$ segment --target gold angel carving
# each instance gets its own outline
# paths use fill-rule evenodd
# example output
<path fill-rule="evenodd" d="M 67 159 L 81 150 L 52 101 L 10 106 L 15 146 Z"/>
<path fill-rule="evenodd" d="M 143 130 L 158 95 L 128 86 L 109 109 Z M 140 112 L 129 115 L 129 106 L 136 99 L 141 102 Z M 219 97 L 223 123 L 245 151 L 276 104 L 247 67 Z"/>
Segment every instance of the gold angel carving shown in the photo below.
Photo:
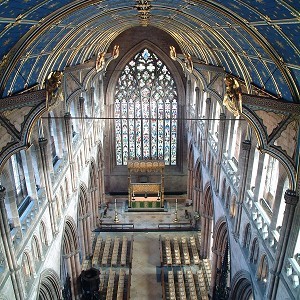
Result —
<path fill-rule="evenodd" d="M 113 59 L 116 59 L 119 55 L 119 45 L 115 45 L 113 49 L 112 56 Z"/>
<path fill-rule="evenodd" d="M 185 55 L 185 64 L 188 71 L 191 72 L 193 71 L 193 63 L 191 55 L 188 53 L 183 54 Z"/>
<path fill-rule="evenodd" d="M 98 55 L 96 61 L 96 65 L 95 67 L 97 72 L 98 72 L 104 68 L 105 62 L 105 52 L 102 52 L 98 53 Z"/>
<path fill-rule="evenodd" d="M 224 97 L 223 101 L 223 105 L 225 105 L 226 106 L 228 110 L 232 112 L 234 116 L 239 116 L 242 112 L 242 92 L 238 82 L 236 79 L 228 75 L 226 75 L 225 80 L 224 78 L 226 88 Z"/>
<path fill-rule="evenodd" d="M 170 46 L 170 55 L 171 59 L 176 60 L 177 56 L 175 47 L 174 46 Z"/>
<path fill-rule="evenodd" d="M 59 101 L 63 101 L 63 95 L 62 84 L 63 72 L 59 71 L 52 71 L 48 76 L 45 82 L 45 87 L 48 95 L 48 99 L 47 106 L 49 111 L 50 107 L 52 109 L 56 106 L 58 105 Z"/>

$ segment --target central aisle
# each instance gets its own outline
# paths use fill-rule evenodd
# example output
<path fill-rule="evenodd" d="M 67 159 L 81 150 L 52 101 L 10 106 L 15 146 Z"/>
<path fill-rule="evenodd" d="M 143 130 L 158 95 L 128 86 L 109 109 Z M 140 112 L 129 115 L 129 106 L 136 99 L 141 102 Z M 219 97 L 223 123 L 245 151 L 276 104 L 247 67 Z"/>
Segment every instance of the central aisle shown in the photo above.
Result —
<path fill-rule="evenodd" d="M 162 299 L 162 290 L 161 283 L 157 281 L 157 267 L 160 267 L 159 237 L 159 233 L 155 232 L 148 233 L 134 233 L 132 268 L 131 286 L 130 293 L 130 298 L 133 300 L 155 300 Z"/>

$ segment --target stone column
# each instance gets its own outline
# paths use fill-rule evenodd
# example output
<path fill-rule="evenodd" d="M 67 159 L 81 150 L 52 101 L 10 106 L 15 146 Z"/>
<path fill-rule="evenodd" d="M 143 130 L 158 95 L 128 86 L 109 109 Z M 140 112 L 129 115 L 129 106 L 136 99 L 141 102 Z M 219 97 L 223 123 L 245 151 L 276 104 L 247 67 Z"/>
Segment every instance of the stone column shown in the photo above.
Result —
<path fill-rule="evenodd" d="M 260 192 L 261 186 L 262 177 L 263 173 L 264 159 L 264 154 L 260 153 L 259 154 L 259 158 L 256 178 L 255 183 L 254 197 L 254 201 L 259 201 Z"/>
<path fill-rule="evenodd" d="M 199 87 L 196 87 L 195 90 L 196 102 L 195 113 L 195 117 L 198 118 L 200 114 L 200 91 Z"/>
<path fill-rule="evenodd" d="M 202 139 L 203 145 L 202 144 L 203 154 L 203 160 L 205 165 L 206 165 L 207 159 L 207 143 L 209 127 L 210 123 L 209 118 L 210 118 L 211 106 L 211 98 L 207 98 L 206 101 L 205 121 L 204 126 L 203 141 Z"/>
<path fill-rule="evenodd" d="M 226 115 L 223 113 L 221 113 L 220 116 L 219 130 L 218 137 L 218 151 L 216 163 L 216 182 L 215 180 L 216 187 L 216 191 L 219 191 L 220 181 L 220 174 L 223 152 L 224 152 L 223 147 L 224 149 L 224 138 L 226 119 Z"/>
<path fill-rule="evenodd" d="M 236 146 L 237 145 L 232 145 L 231 141 L 232 141 L 234 134 L 235 121 L 236 122 L 237 122 L 236 118 L 232 115 L 231 116 L 231 120 L 228 122 L 232 122 L 230 124 L 230 129 L 228 135 L 229 133 L 229 142 L 230 140 L 228 147 L 228 158 L 229 160 L 232 159 L 232 147 Z"/>
<path fill-rule="evenodd" d="M 87 146 L 86 128 L 85 115 L 85 108 L 84 104 L 85 100 L 83 97 L 79 97 L 79 105 L 80 121 L 82 133 L 82 137 L 84 149 L 84 153 L 85 163 L 86 165 L 88 163 Z"/>
<path fill-rule="evenodd" d="M 44 138 L 39 138 L 39 142 L 41 157 L 42 167 L 44 175 L 44 179 L 45 189 L 49 206 L 49 210 L 51 226 L 53 236 L 56 236 L 57 232 L 56 216 L 56 212 L 53 194 L 52 185 L 50 176 L 50 172 L 48 168 L 48 162 L 47 157 L 48 159 L 47 150 L 47 146 L 48 140 Z"/>
<path fill-rule="evenodd" d="M 15 196 L 15 185 L 14 181 L 13 174 L 10 170 L 10 164 L 6 164 L 4 167 L 3 172 L 7 174 L 6 180 L 4 181 L 3 179 L 2 184 L 6 186 L 6 210 L 8 218 L 10 223 L 14 228 L 18 228 L 19 232 L 22 237 L 21 225 L 17 206 Z"/>
<path fill-rule="evenodd" d="M 0 229 L 1 237 L 4 248 L 6 260 L 9 270 L 11 280 L 14 292 L 15 297 L 17 300 L 21 300 L 25 299 L 24 291 L 22 287 L 20 272 L 20 268 L 17 264 L 15 255 L 14 248 L 11 238 L 10 231 L 8 224 L 8 219 L 6 210 L 5 205 L 5 197 L 6 191 L 4 187 L 0 185 Z"/>
<path fill-rule="evenodd" d="M 72 191 L 74 192 L 76 189 L 76 183 L 75 168 L 75 164 L 73 154 L 72 135 L 72 128 L 71 115 L 70 113 L 66 113 L 64 117 L 65 121 L 66 139 L 66 143 L 67 147 L 68 157 L 70 168 L 71 177 Z"/>
<path fill-rule="evenodd" d="M 240 156 L 241 158 L 239 167 L 241 176 L 239 186 L 238 195 L 236 204 L 237 206 L 237 210 L 234 223 L 234 227 L 233 234 L 236 240 L 239 238 L 242 210 L 242 206 L 244 199 L 246 187 L 248 172 L 248 167 L 250 154 L 251 146 L 251 141 L 247 140 L 244 140 L 242 144 L 242 152 Z"/>
<path fill-rule="evenodd" d="M 277 292 L 281 273 L 282 271 L 288 243 L 295 214 L 295 210 L 299 200 L 299 197 L 295 191 L 291 190 L 287 190 L 285 193 L 285 203 L 286 203 L 282 225 L 280 232 L 280 236 L 277 247 L 275 257 L 273 268 L 270 272 L 271 276 L 270 277 L 270 281 L 267 299 L 274 300 L 276 299 Z"/>
<path fill-rule="evenodd" d="M 95 116 L 95 89 L 96 88 L 92 87 L 90 89 L 90 97 L 91 113 L 91 117 L 94 118 Z M 93 126 L 92 131 L 93 131 L 92 138 L 92 147 L 95 143 L 96 134 L 97 130 L 97 126 L 96 128 L 98 122 L 95 120 L 92 121 Z"/>
<path fill-rule="evenodd" d="M 21 151 L 22 163 L 25 177 L 27 190 L 28 191 L 28 195 L 32 197 L 33 199 L 37 199 L 36 180 L 35 182 L 34 171 L 32 161 L 32 157 L 31 153 L 32 149 L 32 145 L 30 148 L 25 151 Z"/>

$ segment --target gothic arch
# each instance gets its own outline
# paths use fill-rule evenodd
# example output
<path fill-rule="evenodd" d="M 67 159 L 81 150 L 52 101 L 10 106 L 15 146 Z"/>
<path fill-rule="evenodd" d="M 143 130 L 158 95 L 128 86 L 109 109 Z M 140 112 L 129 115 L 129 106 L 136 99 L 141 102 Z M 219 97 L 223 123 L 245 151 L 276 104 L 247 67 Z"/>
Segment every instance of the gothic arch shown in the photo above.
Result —
<path fill-rule="evenodd" d="M 211 186 L 209 185 L 204 189 L 203 198 L 201 204 L 201 254 L 202 258 L 208 258 L 210 253 L 211 243 L 213 228 L 213 217 L 214 215 L 213 202 L 211 190 Z"/>
<path fill-rule="evenodd" d="M 188 177 L 187 194 L 187 199 L 193 199 L 193 182 L 194 160 L 194 156 L 193 145 L 194 144 L 190 143 L 188 155 Z"/>
<path fill-rule="evenodd" d="M 267 283 L 269 276 L 269 265 L 267 256 L 264 252 L 264 255 L 263 253 L 260 259 L 260 262 L 257 271 L 257 276 L 258 280 L 262 281 L 265 285 Z"/>
<path fill-rule="evenodd" d="M 118 79 L 121 72 L 130 59 L 140 51 L 144 48 L 147 48 L 153 52 L 157 54 L 157 55 L 164 63 L 168 68 L 175 81 L 177 87 L 178 95 L 178 104 L 183 105 L 185 99 L 185 95 L 184 93 L 185 89 L 181 78 L 177 68 L 171 58 L 163 51 L 159 47 L 148 40 L 144 40 L 137 44 L 122 57 L 118 63 L 115 68 L 115 72 L 113 72 L 113 76 L 110 77 L 107 89 L 106 95 L 108 96 L 106 104 L 113 104 L 114 89 L 116 85 Z"/>
<path fill-rule="evenodd" d="M 226 188 L 226 177 L 224 177 L 222 181 L 221 198 L 224 203 L 225 202 Z"/>
<path fill-rule="evenodd" d="M 258 239 L 259 238 L 255 237 L 252 242 L 250 253 L 250 262 L 254 264 L 256 264 L 258 260 L 259 252 L 259 244 Z"/>
<path fill-rule="evenodd" d="M 51 269 L 45 269 L 41 274 L 38 288 L 38 292 L 36 300 L 58 300 L 62 299 L 61 293 L 61 289 L 59 277 L 55 271 Z"/>
<path fill-rule="evenodd" d="M 81 184 L 79 189 L 78 210 L 77 209 L 78 215 L 78 231 L 80 247 L 82 252 L 82 256 L 84 259 L 91 254 L 91 234 L 90 213 L 90 207 L 87 190 L 86 186 L 83 184 Z"/>
<path fill-rule="evenodd" d="M 98 175 L 95 161 L 92 159 L 90 164 L 89 175 L 89 187 L 88 192 L 89 190 L 90 206 L 90 210 L 91 217 L 90 219 L 91 223 L 91 227 L 93 230 L 96 226 L 99 207 L 98 209 L 99 203 L 99 192 L 98 179 Z"/>
<path fill-rule="evenodd" d="M 74 221 L 72 217 L 67 217 L 65 221 L 62 240 L 62 248 L 61 255 L 62 253 L 61 262 L 61 276 L 62 282 L 64 286 L 64 292 L 72 295 L 75 300 L 78 291 L 77 280 L 79 276 L 81 271 L 79 257 L 79 251 L 77 233 L 77 229 Z"/>
<path fill-rule="evenodd" d="M 250 274 L 246 271 L 244 270 L 240 270 L 242 271 L 237 272 L 232 279 L 231 286 L 231 288 L 230 299 L 235 300 L 253 300 L 254 298 L 252 282 Z"/>
<path fill-rule="evenodd" d="M 243 238 L 243 247 L 244 247 L 248 250 L 249 250 L 251 239 L 251 224 L 249 223 L 248 222 L 246 226 L 245 226 Z"/>
<path fill-rule="evenodd" d="M 194 204 L 194 210 L 197 212 L 201 211 L 200 210 L 200 205 L 202 189 L 202 182 L 201 165 L 200 160 L 198 159 L 195 166 L 194 177 L 194 182 L 193 184 L 195 191 L 193 202 Z"/>
<path fill-rule="evenodd" d="M 214 227 L 213 239 L 212 256 L 212 272 L 211 285 L 215 293 L 218 289 L 224 282 L 229 282 L 230 278 L 230 261 L 229 256 L 230 258 L 229 237 L 228 230 L 227 221 L 225 217 L 219 218 Z M 228 279 L 229 276 L 229 280 Z"/>

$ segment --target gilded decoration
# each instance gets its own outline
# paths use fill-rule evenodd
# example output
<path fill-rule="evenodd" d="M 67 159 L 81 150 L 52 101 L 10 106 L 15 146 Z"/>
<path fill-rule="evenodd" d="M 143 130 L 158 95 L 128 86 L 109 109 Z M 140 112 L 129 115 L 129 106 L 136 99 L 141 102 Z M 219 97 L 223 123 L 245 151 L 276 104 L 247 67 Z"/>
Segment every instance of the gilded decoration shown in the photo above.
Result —
<path fill-rule="evenodd" d="M 156 183 L 146 183 L 148 184 L 142 183 L 132 183 L 131 186 L 131 190 L 135 193 L 153 193 L 157 194 L 161 189 L 161 185 Z"/>
<path fill-rule="evenodd" d="M 226 89 L 223 101 L 223 105 L 227 107 L 228 110 L 233 113 L 234 116 L 239 116 L 242 112 L 242 92 L 238 82 L 236 79 L 228 75 L 227 75 L 224 80 L 225 80 Z"/>
<path fill-rule="evenodd" d="M 177 59 L 177 55 L 176 50 L 174 46 L 170 46 L 170 56 L 172 60 L 176 60 Z"/>
<path fill-rule="evenodd" d="M 165 165 L 164 161 L 158 160 L 131 160 L 127 162 L 128 170 L 131 172 L 150 172 L 163 171 L 165 166 Z"/>
<path fill-rule="evenodd" d="M 120 49 L 119 50 L 119 45 L 114 45 L 112 54 L 112 58 L 114 59 L 118 58 Z"/>
<path fill-rule="evenodd" d="M 98 55 L 96 61 L 96 65 L 95 67 L 97 72 L 101 71 L 104 67 L 105 63 L 105 52 L 102 52 L 98 53 Z"/>
<path fill-rule="evenodd" d="M 63 73 L 60 71 L 52 71 L 48 76 L 45 82 L 45 86 L 48 96 L 47 106 L 48 110 L 51 110 L 58 105 L 60 101 L 63 101 L 63 97 L 62 84 Z"/>
<path fill-rule="evenodd" d="M 185 62 L 186 68 L 191 74 L 193 70 L 193 63 L 191 55 L 189 53 L 186 53 L 184 54 L 185 58 Z"/>

